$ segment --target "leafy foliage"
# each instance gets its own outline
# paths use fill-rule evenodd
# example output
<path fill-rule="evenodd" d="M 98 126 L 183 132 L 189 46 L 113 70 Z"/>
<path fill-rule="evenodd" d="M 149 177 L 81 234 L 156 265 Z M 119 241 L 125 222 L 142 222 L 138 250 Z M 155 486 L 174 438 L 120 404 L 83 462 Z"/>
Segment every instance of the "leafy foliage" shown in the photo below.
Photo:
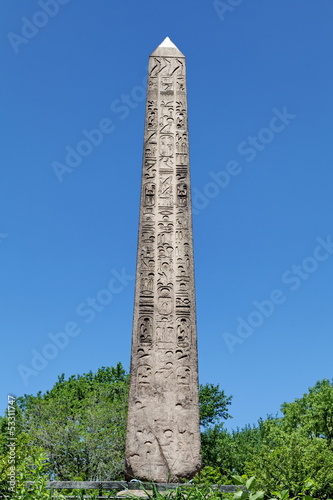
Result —
<path fill-rule="evenodd" d="M 333 383 L 325 379 L 319 382 L 300 398 L 291 403 L 284 403 L 281 408 L 283 418 L 267 420 L 261 423 L 262 442 L 260 448 L 260 453 L 249 458 L 245 465 L 245 472 L 256 475 L 260 484 L 271 490 L 277 487 L 288 490 L 290 494 L 296 495 L 301 490 L 308 477 L 313 477 L 317 480 L 312 486 L 312 493 L 323 499 L 333 495 Z"/>
<path fill-rule="evenodd" d="M 18 400 L 24 419 L 24 430 L 31 438 L 31 443 L 46 450 L 49 463 L 49 470 L 51 477 L 61 480 L 103 480 L 111 477 L 118 478 L 122 476 L 126 425 L 128 377 L 120 363 L 114 368 L 100 368 L 96 374 L 90 373 L 71 377 L 66 381 L 62 375 L 53 388 L 44 395 L 40 393 L 36 396 L 24 396 Z"/>
<path fill-rule="evenodd" d="M 224 392 L 224 391 L 219 388 L 220 385 L 206 384 L 204 385 L 200 385 L 199 397 L 200 409 L 200 423 L 203 427 L 207 427 L 211 425 L 216 425 L 220 423 L 221 419 L 233 418 L 228 414 L 228 406 L 231 404 L 232 396 L 227 397 Z"/>
<path fill-rule="evenodd" d="M 225 485 L 231 482 L 227 477 L 223 475 L 218 467 L 204 466 L 198 475 L 197 474 L 193 480 L 194 485 L 195 484 L 218 485 Z"/>
<path fill-rule="evenodd" d="M 291 403 L 283 403 L 281 410 L 284 415 L 280 418 L 269 417 L 265 420 L 260 420 L 257 426 L 250 426 L 230 432 L 226 431 L 221 424 L 213 425 L 203 430 L 202 437 L 203 462 L 205 467 L 217 468 L 221 475 L 231 480 L 236 473 L 241 477 L 245 474 L 256 477 L 257 483 L 261 490 L 287 492 L 288 495 L 297 496 L 299 491 L 303 491 L 305 482 L 311 477 L 315 478 L 310 494 L 319 496 L 323 500 L 333 495 L 333 383 L 327 380 L 322 380 L 300 398 Z"/>
<path fill-rule="evenodd" d="M 224 429 L 222 423 L 207 429 L 201 434 L 203 466 L 217 467 L 224 476 L 230 479 L 233 473 L 242 474 L 244 471 L 244 465 L 249 458 L 257 454 L 260 448 L 262 437 L 262 431 L 260 427 L 250 426 L 230 432 Z"/>
<path fill-rule="evenodd" d="M 227 397 L 224 392 L 218 385 L 206 384 L 200 386 L 199 396 L 200 410 L 200 423 L 203 428 L 201 436 L 201 443 L 203 467 L 219 468 L 223 476 L 223 470 L 229 470 L 230 466 L 230 457 L 228 452 L 231 444 L 230 436 L 223 428 L 223 424 L 222 419 L 232 418 L 228 411 L 228 406 L 231 404 L 232 396 Z"/>
<path fill-rule="evenodd" d="M 115 367 L 101 368 L 95 373 L 72 376 L 66 380 L 64 375 L 60 376 L 53 388 L 44 394 L 40 392 L 36 396 L 26 395 L 17 399 L 16 411 L 17 421 L 17 471 L 19 475 L 27 466 L 27 460 L 30 455 L 43 452 L 46 458 L 42 469 L 49 479 L 66 480 L 95 480 L 122 479 L 123 473 L 129 377 L 120 363 Z M 210 384 L 201 387 L 201 406 L 203 417 L 202 424 L 212 423 L 228 416 L 227 407 L 231 402 L 218 387 Z M 4 431 L 0 440 L 0 487 L 5 493 L 8 476 L 8 453 L 6 447 L 6 431 L 7 421 L 4 417 L 0 422 Z"/>
<path fill-rule="evenodd" d="M 23 426 L 22 415 L 18 406 L 17 403 L 14 403 L 15 413 L 15 436 L 11 436 L 9 433 L 8 417 L 7 410 L 4 417 L 0 417 L 0 496 L 6 496 L 11 498 L 13 485 L 9 483 L 11 469 L 14 468 L 16 478 L 17 477 L 21 477 L 26 469 L 26 462 L 31 459 L 30 457 L 39 453 L 42 452 L 41 448 L 34 446 L 32 446 L 30 437 L 22 430 Z M 14 454 L 10 454 L 10 450 L 13 445 L 14 447 Z"/>
<path fill-rule="evenodd" d="M 304 394 L 302 398 L 296 400 L 292 403 L 284 403 L 281 408 L 284 415 L 283 421 L 286 430 L 299 430 L 309 438 L 324 438 L 330 447 L 333 443 L 333 381 L 324 380 L 317 382 L 313 388 L 310 388 L 308 393 Z"/>
<path fill-rule="evenodd" d="M 11 500 L 66 500 L 66 497 L 60 493 L 51 491 L 46 488 L 46 485 L 48 480 L 46 472 L 47 466 L 45 454 L 42 452 L 38 452 L 25 458 L 21 465 L 21 467 L 14 493 L 10 495 Z M 27 481 L 31 481 L 31 486 L 29 487 L 25 486 Z"/>
<path fill-rule="evenodd" d="M 295 495 L 301 490 L 304 483 L 308 477 L 315 477 L 317 482 L 314 493 L 323 499 L 333 494 L 333 453 L 327 442 L 319 438 L 308 439 L 300 429 L 286 432 L 283 419 L 269 420 L 262 423 L 263 431 L 262 443 L 258 454 L 251 457 L 245 464 L 244 468 L 247 473 L 256 476 L 261 487 L 271 490 L 278 488 L 287 490 L 290 494 Z"/>
<path fill-rule="evenodd" d="M 312 500 L 312 494 L 323 500 L 333 496 L 333 383 L 325 379 L 319 382 L 300 398 L 291 403 L 284 403 L 281 409 L 283 416 L 279 418 L 268 417 L 254 426 L 249 426 L 229 432 L 223 427 L 223 420 L 230 418 L 229 407 L 231 400 L 218 385 L 207 384 L 200 386 L 200 422 L 202 429 L 202 451 L 204 468 L 194 480 L 196 487 L 186 491 L 186 499 L 190 496 L 195 500 L 230 498 L 230 494 L 222 494 L 206 484 L 226 484 L 237 481 L 244 487 L 233 495 L 234 500 L 278 499 L 283 500 L 297 499 Z M 64 375 L 60 376 L 55 386 L 44 394 L 39 393 L 35 396 L 26 395 L 16 400 L 16 465 L 18 484 L 14 499 L 18 500 L 50 498 L 50 492 L 45 488 L 47 479 L 68 480 L 91 480 L 122 479 L 125 441 L 129 377 L 119 362 L 116 367 L 102 368 L 95 373 L 72 376 L 65 380 Z M 9 454 L 8 449 L 8 417 L 0 417 L 0 491 L 4 498 L 8 491 Z M 33 493 L 27 492 L 23 482 L 34 477 L 36 488 Z M 185 499 L 185 493 L 181 490 L 170 492 L 169 499 Z"/>

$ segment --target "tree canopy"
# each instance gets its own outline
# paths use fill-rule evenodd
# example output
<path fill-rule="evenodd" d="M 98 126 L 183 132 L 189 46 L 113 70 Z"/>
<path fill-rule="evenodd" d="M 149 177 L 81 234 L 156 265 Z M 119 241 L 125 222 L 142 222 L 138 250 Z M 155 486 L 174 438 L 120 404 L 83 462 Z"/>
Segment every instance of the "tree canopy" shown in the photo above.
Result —
<path fill-rule="evenodd" d="M 100 368 L 94 375 L 92 372 L 82 375 L 71 376 L 67 381 L 62 374 L 52 389 L 44 394 L 39 393 L 35 396 L 25 395 L 17 400 L 23 417 L 23 430 L 31 437 L 31 445 L 39 446 L 47 451 L 51 476 L 60 480 L 98 480 L 121 477 L 123 469 L 124 445 L 125 440 L 128 388 L 128 376 L 120 363 L 116 367 Z"/>
<path fill-rule="evenodd" d="M 223 426 L 224 421 L 230 417 L 229 408 L 233 397 L 225 395 L 218 385 L 208 384 L 200 385 L 199 393 L 203 470 L 196 480 L 225 483 L 232 482 L 234 474 L 256 476 L 259 487 L 266 490 L 285 489 L 293 495 L 302 490 L 305 481 L 310 477 L 314 479 L 313 492 L 323 500 L 333 496 L 333 382 L 325 379 L 318 382 L 301 397 L 281 406 L 282 417 L 260 419 L 256 425 L 228 431 Z M 35 395 L 25 395 L 17 399 L 15 405 L 17 438 L 16 443 L 18 472 L 32 469 L 34 457 L 43 457 L 47 478 L 61 480 L 113 480 L 123 479 L 129 376 L 119 362 L 115 367 L 102 367 L 96 372 L 70 376 L 67 380 L 61 375 L 55 385 L 49 391 Z M 6 493 L 8 470 L 8 417 L 0 417 L 0 491 Z"/>
<path fill-rule="evenodd" d="M 20 423 L 18 430 L 27 447 L 44 450 L 48 459 L 48 470 L 51 478 L 59 480 L 102 480 L 123 478 L 129 377 L 119 362 L 116 367 L 102 367 L 95 373 L 89 372 L 82 375 L 72 375 L 66 380 L 64 375 L 59 376 L 55 386 L 44 393 L 39 392 L 36 396 L 25 395 L 17 399 L 17 413 Z M 202 427 L 229 417 L 227 408 L 231 399 L 225 396 L 224 392 L 212 384 L 200 385 L 200 410 Z"/>

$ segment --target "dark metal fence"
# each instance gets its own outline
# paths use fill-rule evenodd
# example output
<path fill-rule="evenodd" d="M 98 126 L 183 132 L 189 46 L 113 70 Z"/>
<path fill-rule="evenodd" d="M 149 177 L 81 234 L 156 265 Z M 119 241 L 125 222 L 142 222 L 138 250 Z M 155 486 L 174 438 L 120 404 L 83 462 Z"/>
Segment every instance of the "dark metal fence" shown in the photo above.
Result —
<path fill-rule="evenodd" d="M 128 482 L 124 481 L 51 481 L 47 483 L 47 489 L 58 490 L 84 490 L 82 496 L 78 497 L 78 494 L 74 496 L 70 495 L 65 497 L 69 499 L 83 498 L 91 498 L 86 492 L 86 490 L 99 490 L 99 496 L 93 498 L 97 500 L 105 500 L 113 498 L 133 498 L 129 495 L 125 495 L 125 490 L 141 490 L 144 494 L 144 490 L 151 491 L 152 489 L 152 483 L 148 483 L 139 481 L 132 481 Z M 186 489 L 193 484 L 189 483 L 153 483 L 159 492 L 160 491 L 170 490 L 178 488 Z M 223 492 L 236 492 L 239 487 L 232 485 L 228 485 L 218 486 L 214 485 L 213 488 Z M 121 491 L 124 490 L 124 495 L 116 496 L 115 491 Z M 102 494 L 106 491 L 110 491 L 110 494 L 104 495 Z M 27 482 L 27 487 L 31 486 L 32 482 Z M 203 487 L 205 485 L 199 485 Z"/>

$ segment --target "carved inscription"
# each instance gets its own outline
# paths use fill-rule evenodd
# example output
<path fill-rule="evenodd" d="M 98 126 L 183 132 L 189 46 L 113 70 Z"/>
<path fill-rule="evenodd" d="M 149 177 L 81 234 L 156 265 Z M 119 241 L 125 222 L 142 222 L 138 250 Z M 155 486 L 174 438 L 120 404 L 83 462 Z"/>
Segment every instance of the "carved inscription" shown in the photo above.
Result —
<path fill-rule="evenodd" d="M 149 60 L 142 174 L 142 183 L 134 316 L 128 423 L 126 451 L 126 475 L 128 479 L 134 478 L 159 482 L 176 481 L 183 477 L 191 478 L 200 469 L 200 444 L 195 310 L 189 173 L 185 59 L 178 49 L 168 43 L 156 50 Z"/>
<path fill-rule="evenodd" d="M 145 191 L 145 205 L 148 206 L 153 206 L 155 203 L 155 184 L 153 183 L 148 183 L 144 185 Z"/>
<path fill-rule="evenodd" d="M 138 327 L 139 333 L 139 343 L 142 344 L 146 344 L 151 345 L 152 343 L 152 331 L 153 333 L 152 324 L 152 318 L 150 317 L 144 317 L 140 318 Z"/>

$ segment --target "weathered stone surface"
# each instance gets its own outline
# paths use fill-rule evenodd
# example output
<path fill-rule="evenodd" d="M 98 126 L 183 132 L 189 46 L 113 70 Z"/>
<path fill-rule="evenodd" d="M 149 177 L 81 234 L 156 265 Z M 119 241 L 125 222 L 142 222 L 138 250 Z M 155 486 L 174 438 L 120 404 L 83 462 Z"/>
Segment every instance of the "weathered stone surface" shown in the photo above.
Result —
<path fill-rule="evenodd" d="M 123 490 L 117 493 L 116 496 L 121 498 L 122 497 L 126 497 L 147 498 L 152 497 L 153 493 L 153 491 L 151 490 L 139 490 L 135 489 L 131 490 L 126 489 L 128 490 Z"/>
<path fill-rule="evenodd" d="M 137 267 L 131 363 L 131 376 L 126 451 L 126 477 L 158 482 L 175 481 L 181 477 L 190 478 L 199 470 L 201 465 L 199 419 L 196 322 L 189 162 L 185 57 L 168 38 L 150 55 L 147 95 Z"/>

